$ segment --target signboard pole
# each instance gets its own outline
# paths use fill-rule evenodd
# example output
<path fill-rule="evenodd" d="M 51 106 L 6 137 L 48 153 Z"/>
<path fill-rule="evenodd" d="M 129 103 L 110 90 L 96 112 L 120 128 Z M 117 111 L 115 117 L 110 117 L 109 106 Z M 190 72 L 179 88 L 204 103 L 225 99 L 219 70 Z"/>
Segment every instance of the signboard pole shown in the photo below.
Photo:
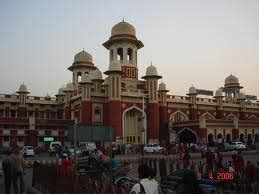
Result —
<path fill-rule="evenodd" d="M 75 118 L 75 122 L 73 127 L 75 128 L 73 129 L 74 135 L 74 174 L 76 174 L 77 170 L 77 148 L 76 150 L 77 145 L 76 136 L 77 122 L 77 118 Z"/>

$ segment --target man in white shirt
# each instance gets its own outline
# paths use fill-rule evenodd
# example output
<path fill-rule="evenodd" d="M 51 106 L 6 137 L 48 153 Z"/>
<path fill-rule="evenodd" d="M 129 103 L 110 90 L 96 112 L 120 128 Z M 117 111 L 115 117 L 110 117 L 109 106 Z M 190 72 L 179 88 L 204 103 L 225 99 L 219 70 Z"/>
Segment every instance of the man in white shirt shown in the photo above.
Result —
<path fill-rule="evenodd" d="M 136 194 L 140 193 L 145 194 L 159 194 L 158 185 L 159 187 L 158 183 L 155 182 L 149 179 L 149 173 L 150 171 L 148 166 L 144 165 L 140 165 L 138 169 L 139 176 L 140 182 L 135 184 L 132 189 L 131 188 L 130 194 Z"/>

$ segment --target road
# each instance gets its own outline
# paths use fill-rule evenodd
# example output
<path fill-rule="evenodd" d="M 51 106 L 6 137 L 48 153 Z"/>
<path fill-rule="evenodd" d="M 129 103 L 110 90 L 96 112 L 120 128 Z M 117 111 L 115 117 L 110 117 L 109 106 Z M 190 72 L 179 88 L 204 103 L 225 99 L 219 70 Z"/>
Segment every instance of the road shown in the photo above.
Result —
<path fill-rule="evenodd" d="M 32 168 L 26 168 L 25 170 L 25 174 L 24 178 L 26 185 L 28 189 L 31 189 L 32 177 Z M 46 160 L 55 159 L 55 157 L 49 157 L 49 155 L 47 154 L 41 154 L 40 156 L 36 155 L 35 157 L 29 157 L 25 159 L 27 160 Z M 248 160 L 252 161 L 255 165 L 258 160 L 259 162 L 259 156 L 258 154 L 256 155 L 244 155 L 245 162 Z M 129 176 L 135 179 L 136 177 L 137 179 L 137 164 L 135 164 L 133 169 L 129 172 Z M 3 193 L 4 191 L 4 181 L 3 176 L 0 175 L 0 193 Z M 118 156 L 118 159 L 127 158 L 132 158 L 132 157 L 136 158 L 139 156 L 133 155 L 125 155 L 123 156 Z M 233 159 L 229 156 L 225 156 L 223 159 L 224 163 L 229 161 Z M 203 159 L 195 159 L 196 163 L 198 161 L 206 161 Z M 5 156 L 1 156 L 0 154 L 0 162 L 2 162 L 2 161 Z M 159 155 L 155 156 L 156 155 L 151 155 L 154 157 L 159 157 Z M 0 165 L 0 170 L 1 172 L 2 165 Z"/>

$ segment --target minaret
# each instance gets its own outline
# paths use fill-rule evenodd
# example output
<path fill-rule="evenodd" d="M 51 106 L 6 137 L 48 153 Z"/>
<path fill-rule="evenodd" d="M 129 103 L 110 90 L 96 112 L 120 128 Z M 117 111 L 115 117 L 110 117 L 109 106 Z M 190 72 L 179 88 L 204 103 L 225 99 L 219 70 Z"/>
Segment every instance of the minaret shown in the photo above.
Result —
<path fill-rule="evenodd" d="M 160 142 L 165 141 L 164 143 L 169 143 L 169 137 L 168 124 L 167 107 L 167 93 L 170 91 L 166 89 L 166 84 L 163 82 L 159 84 L 159 91 L 158 89 L 159 95 L 159 107 L 160 125 L 160 131 L 159 129 L 160 135 L 159 133 L 160 138 Z"/>
<path fill-rule="evenodd" d="M 71 97 L 72 93 L 74 90 L 74 85 L 72 83 L 68 83 L 66 86 L 66 87 L 63 91 L 65 94 L 65 101 L 64 114 L 63 118 L 66 119 L 71 119 Z"/>
<path fill-rule="evenodd" d="M 83 74 L 88 73 L 88 74 L 92 71 L 96 69 L 96 68 L 94 65 L 92 57 L 89 53 L 83 50 L 84 51 L 82 51 L 78 53 L 74 56 L 74 61 L 70 67 L 67 69 L 70 70 L 72 73 L 72 82 L 74 86 L 78 87 L 78 83 L 81 81 Z"/>
<path fill-rule="evenodd" d="M 102 84 L 104 81 L 102 77 L 102 73 L 97 67 L 97 69 L 91 72 L 90 73 L 91 79 L 93 84 L 94 92 L 99 93 L 101 93 Z"/>
<path fill-rule="evenodd" d="M 85 73 L 86 74 L 83 74 L 81 82 L 78 83 L 82 86 L 81 91 L 82 91 L 81 100 L 81 108 L 80 123 L 90 125 L 92 124 L 92 110 L 91 93 L 91 88 L 93 84 L 91 80 L 91 79 L 90 75 Z"/>
<path fill-rule="evenodd" d="M 144 46 L 142 42 L 141 41 L 137 39 L 135 29 L 132 25 L 128 23 L 123 20 L 123 21 L 119 23 L 114 26 L 113 27 L 111 31 L 111 35 L 108 41 L 106 41 L 103 45 L 110 53 L 110 63 L 113 61 L 117 61 L 120 63 L 122 70 L 122 77 L 125 78 L 138 79 L 137 57 L 137 53 L 138 49 L 140 49 Z"/>
<path fill-rule="evenodd" d="M 16 92 L 19 94 L 19 106 L 17 110 L 17 117 L 27 117 L 27 108 L 26 106 L 27 96 L 29 93 L 25 84 L 21 84 L 19 89 L 20 90 Z"/>
<path fill-rule="evenodd" d="M 146 80 L 146 86 L 148 93 L 149 97 L 148 112 L 148 125 L 147 130 L 148 138 L 149 142 L 158 143 L 159 141 L 159 114 L 158 95 L 158 87 L 157 89 L 158 84 L 157 81 L 163 77 L 159 76 L 157 71 L 156 67 L 151 64 L 146 70 L 146 75 L 142 77 L 142 78 Z"/>
<path fill-rule="evenodd" d="M 108 124 L 112 126 L 115 130 L 116 138 L 122 138 L 122 126 L 121 101 L 121 72 L 122 74 L 121 68 L 121 64 L 117 61 L 112 61 L 109 66 L 109 70 L 104 73 L 109 76 L 108 77 L 108 102 L 107 106 L 108 112 L 107 116 L 108 120 Z"/>
<path fill-rule="evenodd" d="M 186 95 L 189 95 L 190 99 L 190 120 L 196 120 L 198 119 L 197 114 L 197 101 L 196 97 L 197 95 L 196 88 L 193 86 L 192 85 L 189 89 L 189 93 Z"/>
<path fill-rule="evenodd" d="M 224 119 L 223 110 L 223 101 L 224 95 L 223 97 L 222 92 L 220 88 L 217 90 L 216 90 L 214 98 L 216 99 L 217 105 L 216 118 L 219 119 Z"/>

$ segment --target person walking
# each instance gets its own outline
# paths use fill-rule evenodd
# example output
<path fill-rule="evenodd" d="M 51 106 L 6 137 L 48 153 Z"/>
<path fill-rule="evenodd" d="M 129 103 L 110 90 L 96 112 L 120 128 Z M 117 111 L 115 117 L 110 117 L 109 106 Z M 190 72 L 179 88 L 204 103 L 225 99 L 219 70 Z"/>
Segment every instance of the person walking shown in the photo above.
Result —
<path fill-rule="evenodd" d="M 17 194 L 21 194 L 25 193 L 25 185 L 23 177 L 23 160 L 20 154 L 20 152 L 18 148 L 17 147 L 12 155 L 11 153 L 10 159 L 12 170 L 12 177 L 14 193 Z M 18 181 L 19 183 L 20 189 L 18 186 Z"/>
<path fill-rule="evenodd" d="M 4 175 L 4 188 L 5 194 L 10 194 L 11 185 L 12 179 L 12 169 L 11 165 L 10 158 L 8 155 L 2 162 L 2 167 Z"/>
<path fill-rule="evenodd" d="M 149 179 L 150 177 L 150 170 L 148 166 L 146 165 L 140 165 L 138 168 L 138 170 L 140 182 L 135 184 L 132 188 L 130 192 L 130 194 L 136 193 L 135 194 L 141 193 L 144 194 L 159 194 L 159 190 L 158 186 L 160 186 L 155 182 Z"/>

